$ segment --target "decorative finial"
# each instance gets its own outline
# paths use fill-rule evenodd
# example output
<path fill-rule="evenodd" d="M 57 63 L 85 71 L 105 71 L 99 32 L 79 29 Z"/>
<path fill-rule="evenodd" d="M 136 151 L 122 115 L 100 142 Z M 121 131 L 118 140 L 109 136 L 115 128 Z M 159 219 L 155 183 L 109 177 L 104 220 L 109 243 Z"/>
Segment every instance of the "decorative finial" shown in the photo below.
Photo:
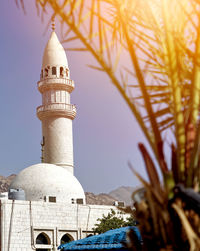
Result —
<path fill-rule="evenodd" d="M 53 16 L 52 21 L 52 31 L 55 31 L 55 18 Z"/>

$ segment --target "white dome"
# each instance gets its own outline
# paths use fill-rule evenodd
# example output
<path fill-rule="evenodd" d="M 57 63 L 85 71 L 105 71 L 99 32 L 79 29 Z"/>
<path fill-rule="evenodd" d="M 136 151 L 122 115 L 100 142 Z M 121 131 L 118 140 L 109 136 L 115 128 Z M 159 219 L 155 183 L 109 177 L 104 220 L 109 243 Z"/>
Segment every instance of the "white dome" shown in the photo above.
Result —
<path fill-rule="evenodd" d="M 67 59 L 66 54 L 63 47 L 59 41 L 57 36 L 55 32 L 53 31 L 51 34 L 49 41 L 48 41 L 44 51 L 43 58 L 42 68 L 46 67 L 47 65 L 54 66 L 66 66 L 68 69 L 68 63 Z"/>
<path fill-rule="evenodd" d="M 40 200 L 44 200 L 44 196 L 56 196 L 56 202 L 65 202 L 72 203 L 72 199 L 82 198 L 85 204 L 85 196 L 84 191 L 81 185 L 74 175 L 69 172 L 63 168 L 52 164 L 41 163 L 39 164 L 33 165 L 21 171 L 15 178 L 10 185 L 10 189 L 17 189 L 22 188 L 25 192 L 26 200 L 36 201 Z"/>

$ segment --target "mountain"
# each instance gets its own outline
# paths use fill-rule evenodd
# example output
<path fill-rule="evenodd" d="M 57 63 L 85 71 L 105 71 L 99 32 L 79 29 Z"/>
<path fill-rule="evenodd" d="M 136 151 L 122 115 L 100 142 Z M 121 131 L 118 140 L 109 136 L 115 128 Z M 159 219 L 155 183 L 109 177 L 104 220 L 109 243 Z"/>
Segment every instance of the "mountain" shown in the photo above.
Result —
<path fill-rule="evenodd" d="M 107 194 L 105 193 L 95 194 L 91 192 L 85 192 L 87 205 L 88 204 L 105 205 L 113 205 L 114 201 L 124 201 L 126 205 L 130 205 L 132 204 L 131 195 L 134 190 L 135 190 L 133 187 L 123 186 L 114 190 Z M 7 177 L 1 176 L 0 177 L 0 193 L 8 191 L 9 186 L 12 181 L 16 176 L 17 175 L 13 174 Z"/>
<path fill-rule="evenodd" d="M 116 199 L 109 195 L 104 193 L 101 193 L 96 195 L 93 193 L 89 192 L 85 192 L 86 198 L 86 202 L 87 204 L 100 205 L 113 205 L 114 201 L 116 201 Z"/>
<path fill-rule="evenodd" d="M 132 203 L 132 201 L 131 196 L 133 192 L 136 188 L 128 186 L 122 186 L 112 191 L 107 195 L 111 195 L 109 196 L 113 197 L 118 201 L 124 201 L 126 205 L 131 205 Z"/>
<path fill-rule="evenodd" d="M 128 186 L 123 186 L 113 190 L 108 194 L 104 193 L 101 193 L 96 195 L 92 193 L 86 192 L 86 202 L 89 204 L 109 205 L 113 205 L 114 201 L 121 201 L 125 202 L 125 205 L 132 205 L 132 201 L 131 196 L 133 192 L 136 188 Z"/>
<path fill-rule="evenodd" d="M 121 201 L 125 202 L 125 205 L 132 205 L 132 201 L 131 196 L 133 192 L 136 188 L 128 186 L 123 186 L 113 190 L 108 194 L 104 193 L 96 194 L 90 192 L 86 192 L 86 200 L 87 204 L 106 205 L 113 205 L 114 203 L 114 201 Z"/>
<path fill-rule="evenodd" d="M 12 181 L 16 176 L 17 175 L 13 174 L 7 177 L 1 176 L 0 177 L 0 193 L 5 192 L 7 192 L 10 184 Z"/>

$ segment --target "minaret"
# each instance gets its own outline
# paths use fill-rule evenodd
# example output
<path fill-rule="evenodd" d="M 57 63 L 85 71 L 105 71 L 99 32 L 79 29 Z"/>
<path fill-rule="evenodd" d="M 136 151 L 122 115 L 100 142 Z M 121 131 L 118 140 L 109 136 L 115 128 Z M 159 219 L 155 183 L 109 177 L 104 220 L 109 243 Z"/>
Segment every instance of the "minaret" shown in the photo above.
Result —
<path fill-rule="evenodd" d="M 37 108 L 37 115 L 42 123 L 43 152 L 42 161 L 45 163 L 51 163 L 60 166 L 73 173 L 73 144 L 72 121 L 76 115 L 76 107 L 70 103 L 70 94 L 74 88 L 74 82 L 70 78 L 70 74 L 66 55 L 63 47 L 59 41 L 54 30 L 54 25 L 52 25 L 52 32 L 44 52 L 40 80 L 38 83 L 38 89 L 42 95 L 42 105 Z"/>

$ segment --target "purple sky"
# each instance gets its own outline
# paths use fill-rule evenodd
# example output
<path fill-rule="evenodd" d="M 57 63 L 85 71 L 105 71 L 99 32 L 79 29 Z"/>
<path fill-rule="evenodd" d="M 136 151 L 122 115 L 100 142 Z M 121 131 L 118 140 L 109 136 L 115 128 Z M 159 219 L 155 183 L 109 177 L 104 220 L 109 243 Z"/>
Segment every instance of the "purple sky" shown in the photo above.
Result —
<path fill-rule="evenodd" d="M 91 64 L 90 56 L 84 53 L 72 52 L 67 52 L 67 56 L 71 73 L 71 77 L 75 82 L 75 89 L 72 95 L 71 102 L 77 106 L 77 116 L 73 123 L 74 143 L 75 173 L 85 191 L 89 191 L 97 193 L 102 192 L 108 192 L 120 186 L 137 186 L 139 183 L 128 168 L 127 161 L 130 160 L 138 171 L 144 176 L 144 165 L 137 147 L 137 142 L 142 141 L 144 142 L 144 138 L 136 122 L 129 109 L 115 88 L 105 74 L 88 68 L 85 64 Z M 43 24 L 37 15 L 33 0 L 26 6 L 27 10 L 27 15 L 17 8 L 14 1 L 7 1 L 3 0 L 1 4 L 0 14 L 1 40 L 0 52 L 1 86 L 0 110 L 1 118 L 0 129 L 1 133 L 0 137 L 1 169 L 0 174 L 5 176 L 16 173 L 30 165 L 35 164 L 40 162 L 41 123 L 36 116 L 36 107 L 41 105 L 41 97 L 36 84 L 39 79 L 41 67 L 43 51 L 50 34 L 49 30 L 44 36 L 43 34 L 47 24 L 47 17 Z M 61 35 L 57 32 L 58 37 Z"/>

